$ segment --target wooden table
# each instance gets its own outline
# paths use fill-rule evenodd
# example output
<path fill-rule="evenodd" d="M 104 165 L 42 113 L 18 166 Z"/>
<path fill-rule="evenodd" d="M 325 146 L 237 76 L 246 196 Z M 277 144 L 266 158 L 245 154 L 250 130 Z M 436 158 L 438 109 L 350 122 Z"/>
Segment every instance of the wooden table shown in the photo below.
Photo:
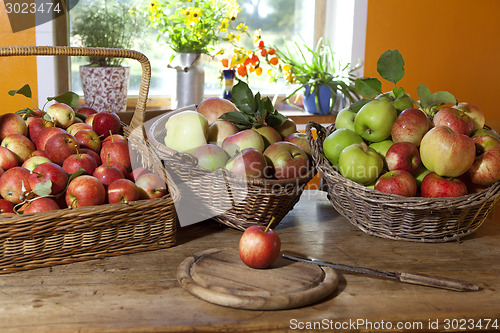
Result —
<path fill-rule="evenodd" d="M 305 191 L 300 201 L 277 228 L 282 240 L 283 250 L 293 250 L 332 261 L 389 270 L 407 270 L 473 281 L 483 288 L 480 292 L 463 293 L 405 284 L 383 279 L 351 274 L 340 274 L 339 290 L 324 300 L 308 307 L 283 311 L 255 311 L 231 309 L 211 304 L 198 299 L 182 289 L 176 280 L 176 269 L 184 258 L 199 251 L 215 247 L 236 248 L 241 232 L 227 228 L 213 222 L 206 222 L 181 229 L 178 234 L 178 246 L 168 249 L 46 268 L 0 276 L 0 332 L 195 332 L 269 332 L 296 331 L 300 328 L 312 331 L 317 328 L 355 332 L 412 329 L 422 332 L 435 328 L 459 331 L 481 324 L 485 332 L 485 325 L 500 330 L 500 224 L 498 204 L 496 211 L 474 235 L 460 242 L 428 244 L 386 240 L 364 234 L 337 213 L 328 201 L 324 192 Z"/>

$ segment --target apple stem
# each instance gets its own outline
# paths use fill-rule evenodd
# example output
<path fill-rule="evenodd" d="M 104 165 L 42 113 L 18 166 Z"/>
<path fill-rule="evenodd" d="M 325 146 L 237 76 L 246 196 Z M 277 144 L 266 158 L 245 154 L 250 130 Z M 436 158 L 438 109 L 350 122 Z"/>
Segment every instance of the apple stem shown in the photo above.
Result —
<path fill-rule="evenodd" d="M 274 216 L 273 216 L 267 226 L 264 232 L 267 233 L 272 223 L 274 222 L 275 218 Z"/>
<path fill-rule="evenodd" d="M 109 168 L 110 165 L 110 154 L 108 151 L 107 156 L 107 164 Z"/>
<path fill-rule="evenodd" d="M 114 139 L 113 134 L 111 130 L 109 130 L 109 131 L 111 138 L 112 143 L 114 143 Z"/>

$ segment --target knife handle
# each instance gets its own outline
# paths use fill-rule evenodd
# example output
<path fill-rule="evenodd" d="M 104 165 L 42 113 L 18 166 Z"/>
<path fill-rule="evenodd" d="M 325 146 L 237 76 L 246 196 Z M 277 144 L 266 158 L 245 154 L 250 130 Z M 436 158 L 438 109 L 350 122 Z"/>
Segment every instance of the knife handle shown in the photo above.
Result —
<path fill-rule="evenodd" d="M 479 286 L 467 281 L 426 275 L 418 273 L 398 272 L 399 281 L 407 283 L 432 287 L 456 291 L 476 291 L 480 290 Z"/>

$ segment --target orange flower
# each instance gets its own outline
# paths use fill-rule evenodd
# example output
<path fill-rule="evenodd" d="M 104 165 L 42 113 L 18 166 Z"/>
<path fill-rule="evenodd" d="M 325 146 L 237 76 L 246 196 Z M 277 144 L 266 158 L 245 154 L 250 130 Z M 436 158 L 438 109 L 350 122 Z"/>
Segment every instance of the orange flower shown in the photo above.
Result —
<path fill-rule="evenodd" d="M 257 55 L 255 54 L 254 54 L 251 59 L 251 63 L 255 66 L 259 61 L 259 59 Z"/>
<path fill-rule="evenodd" d="M 259 48 L 263 48 L 264 46 L 264 41 L 262 40 L 261 39 L 258 45 Z"/>
<path fill-rule="evenodd" d="M 246 76 L 247 74 L 247 68 L 244 66 L 239 66 L 237 70 L 238 74 L 242 77 Z"/>
<path fill-rule="evenodd" d="M 278 57 L 274 57 L 270 59 L 269 62 L 269 63 L 273 65 L 277 65 L 279 60 Z"/>
<path fill-rule="evenodd" d="M 261 54 L 264 58 L 266 56 L 267 52 L 267 50 L 266 49 L 262 49 L 261 52 Z"/>
<path fill-rule="evenodd" d="M 276 50 L 273 48 L 270 49 L 266 52 L 270 55 L 275 55 L 276 54 Z"/>
<path fill-rule="evenodd" d="M 229 67 L 229 60 L 225 58 L 221 60 L 222 66 L 226 68 Z"/>
<path fill-rule="evenodd" d="M 261 75 L 263 71 L 262 67 L 257 67 L 255 70 L 256 75 L 259 76 Z"/>

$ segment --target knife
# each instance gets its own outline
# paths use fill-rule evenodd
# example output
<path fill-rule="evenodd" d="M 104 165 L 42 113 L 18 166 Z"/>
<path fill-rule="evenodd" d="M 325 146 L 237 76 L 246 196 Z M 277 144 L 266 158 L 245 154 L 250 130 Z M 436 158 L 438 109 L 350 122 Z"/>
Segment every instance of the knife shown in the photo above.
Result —
<path fill-rule="evenodd" d="M 405 272 L 395 272 L 378 270 L 374 269 L 324 261 L 311 258 L 306 258 L 286 253 L 282 253 L 282 257 L 291 260 L 313 264 L 321 266 L 327 266 L 339 270 L 381 277 L 395 280 L 406 283 L 450 290 L 457 291 L 476 291 L 481 290 L 479 286 L 473 283 L 467 281 L 447 278 L 427 275 L 426 274 Z"/>

